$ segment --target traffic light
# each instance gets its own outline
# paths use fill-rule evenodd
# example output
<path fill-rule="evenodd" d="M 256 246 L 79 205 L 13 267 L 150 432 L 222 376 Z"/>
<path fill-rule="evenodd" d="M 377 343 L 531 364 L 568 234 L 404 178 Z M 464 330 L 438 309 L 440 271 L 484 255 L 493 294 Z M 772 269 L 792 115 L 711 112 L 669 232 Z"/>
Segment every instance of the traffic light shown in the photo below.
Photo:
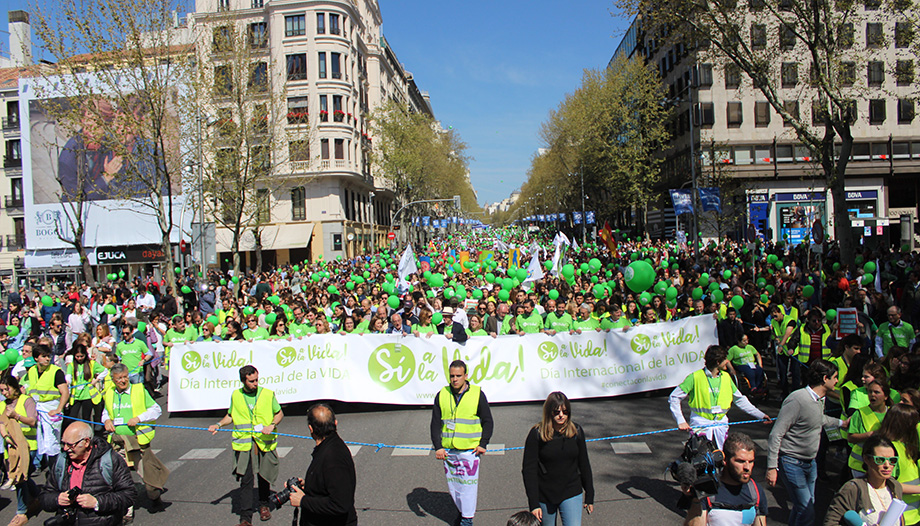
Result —
<path fill-rule="evenodd" d="M 182 254 L 189 254 L 190 252 L 190 248 L 188 243 L 184 240 L 180 240 L 179 247 L 181 255 Z"/>
<path fill-rule="evenodd" d="M 455 195 L 454 197 L 453 195 L 454 206 L 459 210 L 461 207 L 461 198 L 459 195 Z"/>

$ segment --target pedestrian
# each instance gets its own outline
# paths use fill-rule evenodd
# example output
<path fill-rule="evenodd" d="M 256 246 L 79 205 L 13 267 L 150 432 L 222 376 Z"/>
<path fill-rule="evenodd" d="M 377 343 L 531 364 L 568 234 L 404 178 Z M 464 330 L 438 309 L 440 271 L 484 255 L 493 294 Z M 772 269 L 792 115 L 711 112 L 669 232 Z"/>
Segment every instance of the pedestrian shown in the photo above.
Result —
<path fill-rule="evenodd" d="M 771 309 L 771 328 L 775 347 L 778 382 L 783 398 L 787 397 L 789 392 L 798 388 L 801 383 L 801 373 L 802 369 L 801 362 L 795 357 L 798 351 L 794 336 L 797 329 L 797 319 L 784 313 L 783 309 L 779 306 L 774 305 Z"/>
<path fill-rule="evenodd" d="M 825 517 L 824 526 L 851 525 L 844 516 L 849 511 L 854 511 L 865 517 L 866 524 L 878 524 L 882 516 L 888 509 L 893 499 L 904 499 L 902 484 L 893 475 L 899 464 L 909 462 L 909 459 L 899 456 L 892 442 L 881 436 L 873 436 L 866 441 L 862 459 L 866 473 L 866 477 L 851 479 L 840 488 L 832 500 Z M 902 520 L 898 524 L 905 524 Z"/>
<path fill-rule="evenodd" d="M 92 385 L 92 381 L 100 374 L 106 371 L 100 363 L 90 359 L 85 345 L 81 343 L 75 343 L 72 350 L 73 360 L 67 364 L 65 376 L 68 380 L 71 395 L 67 412 L 68 417 L 94 422 L 100 422 L 102 407 L 102 393 Z"/>
<path fill-rule="evenodd" d="M 311 436 L 315 441 L 313 457 L 304 479 L 299 479 L 300 485 L 292 488 L 291 501 L 292 506 L 302 509 L 300 517 L 300 526 L 356 526 L 358 522 L 355 506 L 356 476 L 353 458 L 347 446 L 337 433 L 337 420 L 332 408 L 325 404 L 315 404 L 308 411 L 308 426 Z"/>
<path fill-rule="evenodd" d="M 784 401 L 770 435 L 767 462 L 767 482 L 772 488 L 781 477 L 791 508 L 788 522 L 789 526 L 810 526 L 814 524 L 815 483 L 817 476 L 817 456 L 821 431 L 824 426 L 841 428 L 847 426 L 848 422 L 824 414 L 825 396 L 835 387 L 838 378 L 836 366 L 827 360 L 817 358 L 806 371 L 807 386 L 791 393 Z"/>
<path fill-rule="evenodd" d="M 573 421 L 570 401 L 563 392 L 552 392 L 543 404 L 542 420 L 531 429 L 525 441 L 522 469 L 525 490 L 528 501 L 528 508 L 534 516 L 542 520 L 543 526 L 554 526 L 558 514 L 565 526 L 580 526 L 583 507 L 590 515 L 594 508 L 594 495 L 593 478 L 583 429 Z"/>
<path fill-rule="evenodd" d="M 900 307 L 894 306 L 888 308 L 887 313 L 887 322 L 883 323 L 879 326 L 875 340 L 875 350 L 878 358 L 884 358 L 892 346 L 899 346 L 911 349 L 916 340 L 916 333 L 913 326 L 909 323 L 902 321 L 901 316 L 902 312 Z"/>
<path fill-rule="evenodd" d="M 884 438 L 891 442 L 900 461 L 896 474 L 897 479 L 908 494 L 903 495 L 903 500 L 908 506 L 903 516 L 904 522 L 908 526 L 920 523 L 920 492 L 918 462 L 920 458 L 920 446 L 918 442 L 917 426 L 920 421 L 920 415 L 916 409 L 905 404 L 895 404 L 887 412 L 876 435 Z"/>
<path fill-rule="evenodd" d="M 27 370 L 24 383 L 28 386 L 27 393 L 35 399 L 39 417 L 38 452 L 39 458 L 45 461 L 47 465 L 52 465 L 55 459 L 60 453 L 60 443 L 63 418 L 63 411 L 69 401 L 70 391 L 65 374 L 58 366 L 51 364 L 53 352 L 49 346 L 42 344 L 33 346 L 33 355 L 37 364 Z"/>
<path fill-rule="evenodd" d="M 137 491 L 125 461 L 112 451 L 111 447 L 102 439 L 93 437 L 93 431 L 88 424 L 79 422 L 68 427 L 64 434 L 62 445 L 66 455 L 61 455 L 52 466 L 47 477 L 48 484 L 44 487 L 39 497 L 42 510 L 59 514 L 66 509 L 75 511 L 75 524 L 83 526 L 116 526 L 122 524 L 125 513 L 134 503 L 137 497 Z M 70 491 L 79 487 L 79 493 L 72 499 Z"/>
<path fill-rule="evenodd" d="M 505 526 L 540 526 L 543 522 L 529 511 L 519 511 L 510 517 Z"/>
<path fill-rule="evenodd" d="M 146 342 L 134 336 L 137 331 L 138 322 L 136 318 L 126 318 L 123 323 L 121 328 L 122 332 L 122 339 L 115 345 L 115 353 L 118 357 L 121 363 L 128 368 L 129 374 L 129 381 L 133 384 L 138 384 L 143 383 L 145 377 L 143 369 L 143 365 L 149 360 L 153 358 L 153 354 Z"/>
<path fill-rule="evenodd" d="M 727 351 L 717 345 L 707 347 L 704 357 L 704 367 L 687 376 L 672 392 L 669 397 L 669 402 L 671 413 L 681 430 L 693 432 L 693 428 L 702 428 L 699 434 L 716 443 L 717 447 L 721 448 L 728 431 L 728 421 L 727 412 L 733 404 L 755 418 L 760 419 L 767 423 L 771 422 L 771 418 L 758 409 L 740 392 L 727 371 L 729 362 Z M 691 410 L 690 424 L 685 421 L 681 407 L 681 402 L 688 397 Z"/>
<path fill-rule="evenodd" d="M 35 401 L 22 393 L 22 389 L 17 379 L 9 374 L 4 374 L 0 381 L 0 392 L 6 400 L 0 403 L 0 412 L 7 420 L 6 425 L 0 427 L 5 442 L 12 446 L 17 444 L 11 440 L 15 432 L 11 427 L 16 426 L 27 444 L 27 455 L 23 455 L 24 451 L 20 450 L 21 460 L 17 464 L 18 469 L 14 472 L 12 459 L 10 459 L 9 482 L 15 485 L 17 504 L 16 514 L 9 526 L 21 526 L 27 523 L 29 519 L 30 506 L 39 493 L 39 489 L 31 477 L 34 470 L 38 446 L 37 440 L 38 414 Z"/>
<path fill-rule="evenodd" d="M 461 360 L 455 360 L 448 366 L 450 384 L 439 391 L 434 402 L 430 426 L 431 438 L 437 460 L 443 461 L 450 495 L 461 514 L 460 526 L 472 526 L 476 508 L 481 455 L 485 454 L 494 426 L 488 402 L 481 388 L 468 383 L 467 364 Z"/>
<path fill-rule="evenodd" d="M 233 423 L 232 446 L 234 453 L 234 473 L 240 485 L 240 526 L 251 526 L 253 514 L 252 496 L 255 476 L 258 476 L 259 510 L 260 521 L 270 520 L 269 498 L 271 486 L 278 477 L 279 465 L 276 430 L 284 415 L 273 391 L 259 386 L 259 372 L 252 364 L 240 367 L 239 374 L 243 387 L 232 392 L 228 413 L 217 423 L 208 428 L 215 435 L 221 427 Z"/>
<path fill-rule="evenodd" d="M 128 370 L 124 364 L 118 363 L 109 370 L 113 388 L 106 391 L 103 397 L 105 407 L 102 418 L 106 431 L 110 432 L 110 443 L 142 477 L 150 503 L 148 510 L 151 514 L 163 511 L 168 506 L 161 498 L 170 471 L 162 464 L 150 448 L 156 430 L 148 424 L 161 416 L 162 410 L 142 384 L 130 384 Z M 133 520 L 133 506 L 125 516 L 126 520 Z"/>

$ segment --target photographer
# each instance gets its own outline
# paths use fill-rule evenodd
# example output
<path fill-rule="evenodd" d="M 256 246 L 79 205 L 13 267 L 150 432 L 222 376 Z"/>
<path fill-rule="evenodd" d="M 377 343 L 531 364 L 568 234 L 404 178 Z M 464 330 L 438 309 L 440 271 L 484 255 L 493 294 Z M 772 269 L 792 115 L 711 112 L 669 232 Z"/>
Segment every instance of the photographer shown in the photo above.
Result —
<path fill-rule="evenodd" d="M 292 506 L 301 508 L 303 512 L 300 518 L 300 526 L 354 526 L 358 524 L 354 500 L 356 485 L 356 477 L 354 463 L 350 452 L 344 442 L 336 433 L 337 421 L 331 408 L 325 404 L 317 404 L 308 409 L 308 424 L 311 435 L 316 442 L 312 455 L 313 459 L 306 473 L 306 480 L 300 479 L 300 485 L 291 487 L 290 501 Z"/>
<path fill-rule="evenodd" d="M 76 421 L 68 427 L 62 437 L 61 446 L 66 455 L 59 456 L 47 475 L 47 482 L 38 498 L 43 510 L 56 513 L 57 525 L 75 524 L 91 526 L 121 525 L 127 509 L 134 504 L 137 496 L 136 488 L 124 459 L 112 451 L 108 444 L 101 439 L 93 437 L 93 432 L 89 425 Z"/>
<path fill-rule="evenodd" d="M 700 526 L 709 524 L 749 526 L 765 526 L 768 506 L 766 493 L 752 480 L 751 476 L 755 458 L 755 444 L 748 435 L 738 432 L 733 432 L 727 435 L 723 447 L 724 459 L 725 464 L 721 471 L 719 488 L 714 496 L 701 499 L 694 498 L 685 520 L 685 526 Z M 690 486 L 682 486 L 683 493 L 690 494 Z"/>

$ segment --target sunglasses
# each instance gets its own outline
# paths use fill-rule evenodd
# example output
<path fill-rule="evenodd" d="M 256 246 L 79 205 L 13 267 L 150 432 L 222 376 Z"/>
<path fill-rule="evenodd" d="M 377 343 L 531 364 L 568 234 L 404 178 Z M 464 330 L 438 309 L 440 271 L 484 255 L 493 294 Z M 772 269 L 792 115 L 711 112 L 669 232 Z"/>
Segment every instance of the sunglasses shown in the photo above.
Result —
<path fill-rule="evenodd" d="M 563 408 L 558 408 L 551 413 L 554 415 L 568 415 L 569 411 Z"/>
<path fill-rule="evenodd" d="M 61 444 L 61 448 L 65 450 L 72 450 L 78 445 L 82 442 L 86 440 L 90 440 L 87 438 L 83 438 L 73 443 L 69 443 L 62 440 L 60 443 Z"/>
<path fill-rule="evenodd" d="M 898 457 L 872 456 L 873 460 L 876 465 L 881 465 L 886 462 L 892 466 L 896 466 L 898 462 Z"/>

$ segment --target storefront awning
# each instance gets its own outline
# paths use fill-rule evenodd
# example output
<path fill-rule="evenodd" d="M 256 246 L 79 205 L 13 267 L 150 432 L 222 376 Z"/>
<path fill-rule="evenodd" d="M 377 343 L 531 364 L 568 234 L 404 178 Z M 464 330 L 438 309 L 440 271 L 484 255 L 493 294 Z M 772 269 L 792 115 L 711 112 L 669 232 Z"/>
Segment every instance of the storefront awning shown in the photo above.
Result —
<path fill-rule="evenodd" d="M 263 250 L 277 250 L 284 249 L 305 248 L 309 245 L 315 227 L 315 223 L 271 225 L 263 228 L 261 232 L 261 242 Z M 222 228 L 217 230 L 216 237 L 219 252 L 231 252 L 233 233 L 228 229 Z M 239 245 L 239 252 L 255 251 L 255 240 L 251 229 L 247 229 L 241 235 Z"/>

